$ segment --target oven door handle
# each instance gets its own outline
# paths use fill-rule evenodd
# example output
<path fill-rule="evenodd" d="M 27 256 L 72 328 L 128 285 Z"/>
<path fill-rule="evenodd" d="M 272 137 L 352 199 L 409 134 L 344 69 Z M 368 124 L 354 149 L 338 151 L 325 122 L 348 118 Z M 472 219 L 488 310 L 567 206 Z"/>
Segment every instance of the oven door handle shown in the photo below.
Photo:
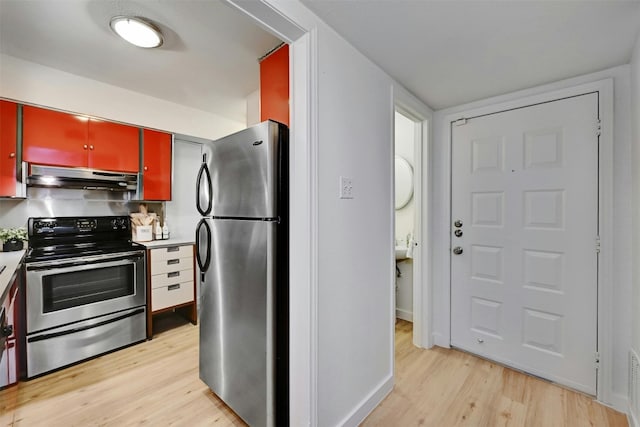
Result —
<path fill-rule="evenodd" d="M 144 251 L 135 251 L 113 255 L 100 255 L 83 258 L 74 258 L 75 261 L 65 260 L 44 261 L 40 262 L 27 263 L 26 267 L 27 271 L 37 271 L 48 270 L 52 272 L 59 273 L 84 270 L 94 268 L 98 265 L 101 267 L 108 267 L 131 264 L 136 262 L 144 258 Z"/>
<path fill-rule="evenodd" d="M 75 333 L 95 328 L 119 321 L 136 315 L 145 312 L 145 308 L 138 308 L 138 309 L 120 316 L 119 316 L 106 320 L 90 325 L 75 328 L 62 331 L 39 335 L 27 338 L 27 342 L 35 342 L 58 337 Z"/>

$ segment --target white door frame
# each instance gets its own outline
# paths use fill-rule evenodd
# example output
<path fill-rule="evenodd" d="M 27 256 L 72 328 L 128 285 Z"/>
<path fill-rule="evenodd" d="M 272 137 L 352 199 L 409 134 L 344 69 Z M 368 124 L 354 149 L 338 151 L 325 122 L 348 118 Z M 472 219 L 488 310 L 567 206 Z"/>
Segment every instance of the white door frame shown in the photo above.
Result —
<path fill-rule="evenodd" d="M 317 33 L 313 18 L 302 4 L 297 2 L 279 2 L 275 0 L 246 1 L 240 0 L 225 0 L 228 4 L 253 19 L 255 23 L 290 45 L 290 152 L 289 170 L 290 174 L 290 276 L 290 425 L 316 427 L 318 420 L 317 408 L 318 392 L 317 384 L 318 370 L 317 366 L 318 330 L 317 312 L 318 290 L 318 181 L 317 166 L 318 138 L 317 131 L 318 125 L 317 102 L 318 84 L 317 61 Z"/>
<path fill-rule="evenodd" d="M 443 134 L 448 160 L 443 166 L 443 173 L 448 177 L 446 192 L 451 202 L 451 171 L 452 167 L 451 148 L 451 124 L 460 118 L 480 116 L 542 103 L 592 92 L 599 92 L 599 112 L 601 131 L 599 142 L 599 225 L 600 247 L 598 275 L 598 338 L 599 368 L 597 372 L 597 400 L 610 404 L 612 397 L 612 378 L 613 328 L 612 323 L 613 269 L 613 173 L 613 79 L 604 80 L 491 105 L 445 116 L 443 122 L 446 128 Z M 443 282 L 448 283 L 443 302 L 443 331 L 438 343 L 451 343 L 451 337 L 451 270 L 443 269 Z M 446 228 L 449 236 L 451 208 L 450 202 L 445 208 L 447 223 L 439 225 Z M 451 260 L 451 244 L 450 239 L 447 243 L 449 255 L 447 259 Z"/>
<path fill-rule="evenodd" d="M 430 163 L 430 156 L 432 112 L 424 108 L 422 103 L 401 87 L 393 87 L 394 109 L 417 123 L 414 153 L 414 207 L 415 211 L 414 234 L 417 245 L 414 249 L 413 276 L 413 344 L 418 347 L 430 348 L 432 344 L 431 323 L 431 313 L 429 309 L 431 305 L 430 286 L 429 280 L 431 269 L 430 243 L 428 201 L 431 197 L 429 174 L 425 169 Z M 390 161 L 394 164 L 393 155 Z M 393 315 L 395 320 L 395 306 Z"/>

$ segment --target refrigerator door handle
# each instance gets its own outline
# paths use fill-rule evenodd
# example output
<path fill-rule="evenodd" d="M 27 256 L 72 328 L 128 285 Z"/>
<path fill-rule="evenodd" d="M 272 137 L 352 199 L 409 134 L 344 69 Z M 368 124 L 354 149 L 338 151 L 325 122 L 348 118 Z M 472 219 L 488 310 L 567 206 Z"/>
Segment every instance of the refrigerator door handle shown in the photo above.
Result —
<path fill-rule="evenodd" d="M 201 272 L 206 272 L 209 267 L 211 259 L 211 230 L 209 225 L 206 219 L 202 219 L 199 223 L 196 229 L 196 260 Z M 201 239 L 200 241 L 201 230 L 203 226 L 206 233 L 206 255 L 203 260 L 201 253 Z"/>
<path fill-rule="evenodd" d="M 207 216 L 211 212 L 212 206 L 212 190 L 211 176 L 206 161 L 206 154 L 203 158 L 203 162 L 198 173 L 196 183 L 196 207 L 199 213 L 203 216 Z M 201 198 L 204 194 L 201 194 L 202 188 L 202 182 L 203 178 L 205 179 L 206 189 L 207 194 L 206 197 L 206 209 L 203 209 L 201 205 Z"/>

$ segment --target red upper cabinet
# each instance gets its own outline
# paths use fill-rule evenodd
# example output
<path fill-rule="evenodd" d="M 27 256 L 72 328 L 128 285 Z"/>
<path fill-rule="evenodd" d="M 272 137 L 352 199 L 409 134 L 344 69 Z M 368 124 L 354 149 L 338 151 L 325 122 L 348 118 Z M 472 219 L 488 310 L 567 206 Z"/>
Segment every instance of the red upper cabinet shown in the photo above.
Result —
<path fill-rule="evenodd" d="M 135 127 L 91 118 L 88 124 L 88 136 L 89 148 L 88 167 L 91 168 L 116 171 L 131 172 L 137 173 L 139 169 L 139 129 Z"/>
<path fill-rule="evenodd" d="M 143 200 L 171 200 L 171 191 L 172 141 L 171 134 L 161 132 L 148 129 L 143 129 Z"/>
<path fill-rule="evenodd" d="M 135 127 L 36 107 L 23 106 L 23 160 L 30 163 L 75 167 L 85 167 L 122 172 L 139 172 L 139 129 Z"/>
<path fill-rule="evenodd" d="M 261 121 L 271 119 L 289 126 L 289 46 L 285 44 L 260 62 L 260 111 Z"/>
<path fill-rule="evenodd" d="M 17 150 L 17 134 L 18 108 L 17 104 L 9 101 L 0 100 L 0 197 L 16 196 L 16 172 Z"/>
<path fill-rule="evenodd" d="M 32 163 L 62 166 L 87 166 L 88 146 L 88 117 L 78 116 L 56 111 L 24 105 L 23 110 L 23 160 Z"/>

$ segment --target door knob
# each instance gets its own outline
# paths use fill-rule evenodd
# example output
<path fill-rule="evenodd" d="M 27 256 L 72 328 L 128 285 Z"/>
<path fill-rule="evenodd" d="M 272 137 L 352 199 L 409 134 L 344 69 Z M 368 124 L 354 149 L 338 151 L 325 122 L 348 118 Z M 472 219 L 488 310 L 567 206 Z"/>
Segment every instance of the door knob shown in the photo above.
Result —
<path fill-rule="evenodd" d="M 13 333 L 13 325 L 6 325 L 8 326 L 3 326 L 0 330 L 0 336 L 4 337 L 8 337 L 12 335 Z"/>
<path fill-rule="evenodd" d="M 453 249 L 453 253 L 456 255 L 459 255 L 463 253 L 463 248 L 458 246 Z"/>
<path fill-rule="evenodd" d="M 458 229 L 454 231 L 455 236 L 457 237 L 461 237 L 463 234 L 462 230 Z"/>
<path fill-rule="evenodd" d="M 454 226 L 457 228 L 461 228 L 463 226 L 463 222 L 461 220 L 457 220 L 454 222 Z"/>

